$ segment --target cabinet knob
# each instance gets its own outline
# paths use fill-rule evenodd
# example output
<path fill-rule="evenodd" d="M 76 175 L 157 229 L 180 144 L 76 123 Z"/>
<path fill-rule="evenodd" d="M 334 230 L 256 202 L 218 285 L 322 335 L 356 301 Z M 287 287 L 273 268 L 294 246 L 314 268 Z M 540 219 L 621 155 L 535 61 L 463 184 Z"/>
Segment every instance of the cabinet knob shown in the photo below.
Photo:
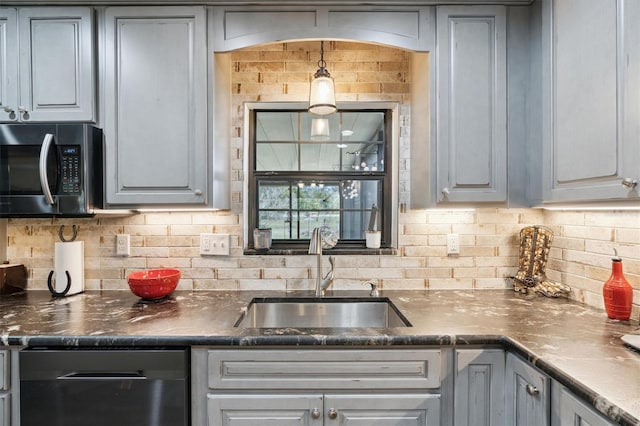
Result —
<path fill-rule="evenodd" d="M 9 106 L 4 106 L 4 108 L 3 108 L 6 113 L 11 113 L 15 112 L 14 109 Z"/>
<path fill-rule="evenodd" d="M 316 408 L 315 407 L 312 411 L 311 416 L 314 419 L 319 419 L 321 415 L 320 411 Z"/>
<path fill-rule="evenodd" d="M 526 390 L 529 395 L 535 396 L 539 395 L 540 391 L 538 388 L 530 384 L 527 384 L 526 386 Z"/>
<path fill-rule="evenodd" d="M 194 193 L 197 196 L 201 196 L 202 194 L 202 190 L 198 189 L 196 189 L 195 188 Z"/>
<path fill-rule="evenodd" d="M 328 412 L 328 417 L 331 419 L 336 419 L 338 416 L 338 412 L 333 408 L 331 408 Z"/>
<path fill-rule="evenodd" d="M 630 178 L 623 178 L 621 184 L 625 187 L 631 189 L 635 188 L 638 184 L 638 182 L 636 179 Z"/>
<path fill-rule="evenodd" d="M 29 120 L 30 116 L 29 112 L 27 108 L 23 106 L 19 106 L 18 109 L 22 116 L 22 120 Z"/>

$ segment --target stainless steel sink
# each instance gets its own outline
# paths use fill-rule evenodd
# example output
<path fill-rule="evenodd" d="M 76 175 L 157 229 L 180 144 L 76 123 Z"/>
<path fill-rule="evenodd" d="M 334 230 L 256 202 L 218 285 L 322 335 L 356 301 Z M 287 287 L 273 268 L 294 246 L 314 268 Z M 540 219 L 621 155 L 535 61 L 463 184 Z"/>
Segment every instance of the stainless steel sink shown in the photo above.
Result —
<path fill-rule="evenodd" d="M 411 327 L 410 323 L 388 298 L 371 297 L 361 298 L 257 298 L 253 299 L 234 326 L 242 328 L 370 328 Z"/>

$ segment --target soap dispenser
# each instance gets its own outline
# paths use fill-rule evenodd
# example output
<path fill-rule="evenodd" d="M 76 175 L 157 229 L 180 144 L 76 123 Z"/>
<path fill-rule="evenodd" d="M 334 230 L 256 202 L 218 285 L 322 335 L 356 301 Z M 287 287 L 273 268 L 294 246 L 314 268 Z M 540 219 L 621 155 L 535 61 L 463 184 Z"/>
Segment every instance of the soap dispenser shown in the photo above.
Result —
<path fill-rule="evenodd" d="M 617 255 L 617 251 L 614 249 L 615 256 L 612 259 L 612 273 L 608 280 L 604 283 L 603 290 L 603 294 L 605 307 L 608 318 L 625 321 L 630 319 L 632 307 L 632 300 L 633 294 L 631 286 L 624 276 L 621 258 Z"/>

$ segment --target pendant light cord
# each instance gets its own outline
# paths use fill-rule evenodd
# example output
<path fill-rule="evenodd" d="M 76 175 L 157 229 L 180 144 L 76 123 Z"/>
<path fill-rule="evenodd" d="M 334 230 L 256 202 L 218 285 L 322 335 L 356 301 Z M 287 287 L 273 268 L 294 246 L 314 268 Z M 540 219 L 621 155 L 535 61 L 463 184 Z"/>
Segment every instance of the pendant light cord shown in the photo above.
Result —
<path fill-rule="evenodd" d="M 318 69 L 314 75 L 314 78 L 323 77 L 330 77 L 330 74 L 326 68 L 326 62 L 324 59 L 324 41 L 321 41 L 320 55 L 320 59 L 318 62 Z"/>

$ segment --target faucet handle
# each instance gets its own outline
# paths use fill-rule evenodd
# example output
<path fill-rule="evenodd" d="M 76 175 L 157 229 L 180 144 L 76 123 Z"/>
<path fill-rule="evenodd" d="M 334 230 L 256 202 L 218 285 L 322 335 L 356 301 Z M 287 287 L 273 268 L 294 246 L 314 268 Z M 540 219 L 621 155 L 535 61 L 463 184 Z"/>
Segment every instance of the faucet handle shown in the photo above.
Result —
<path fill-rule="evenodd" d="M 368 283 L 371 287 L 370 296 L 374 297 L 378 297 L 379 296 L 379 292 L 377 288 L 378 286 L 378 282 L 372 279 L 367 281 L 366 281 L 362 284 L 367 285 Z"/>

